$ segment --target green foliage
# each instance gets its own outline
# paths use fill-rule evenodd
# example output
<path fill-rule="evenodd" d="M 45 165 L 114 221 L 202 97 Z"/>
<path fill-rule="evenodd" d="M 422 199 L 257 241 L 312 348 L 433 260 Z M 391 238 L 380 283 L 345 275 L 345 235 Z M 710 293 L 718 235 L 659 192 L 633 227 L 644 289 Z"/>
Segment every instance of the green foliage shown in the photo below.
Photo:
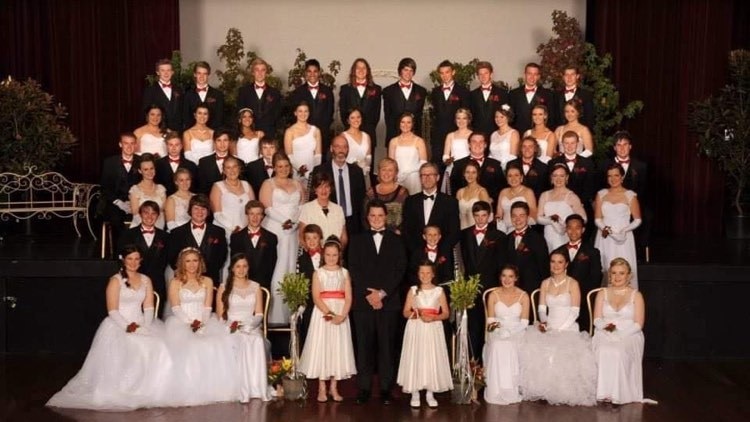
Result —
<path fill-rule="evenodd" d="M 594 127 L 590 129 L 595 142 L 595 154 L 600 157 L 610 150 L 614 142 L 613 133 L 618 130 L 624 118 L 634 118 L 643 108 L 643 101 L 632 101 L 621 107 L 619 91 L 608 76 L 612 63 L 611 54 L 600 56 L 593 44 L 585 42 L 579 22 L 563 11 L 555 10 L 552 14 L 553 25 L 552 32 L 556 35 L 537 47 L 537 53 L 541 56 L 542 78 L 541 82 L 545 85 L 558 89 L 562 86 L 562 75 L 566 66 L 577 65 L 583 77 L 582 85 L 592 90 L 594 95 Z"/>
<path fill-rule="evenodd" d="M 305 62 L 308 58 L 304 50 L 297 48 L 296 50 L 297 54 L 292 67 L 289 71 L 287 83 L 290 91 L 292 91 L 301 85 L 305 83 Z M 340 72 L 341 68 L 341 64 L 339 60 L 333 60 L 329 63 L 327 72 L 322 68 L 320 78 L 322 83 L 334 89 L 336 86 L 336 77 Z"/>
<path fill-rule="evenodd" d="M 697 148 L 702 153 L 716 161 L 729 177 L 729 183 L 733 196 L 732 202 L 739 215 L 744 215 L 741 201 L 742 195 L 747 187 L 750 175 L 750 50 L 734 50 L 729 53 L 729 83 L 722 88 L 718 94 L 701 101 L 692 102 L 689 106 L 688 125 L 691 131 L 698 134 Z"/>
<path fill-rule="evenodd" d="M 186 89 L 193 84 L 194 79 L 193 76 L 193 68 L 196 62 L 191 62 L 186 65 L 183 64 L 181 52 L 175 49 L 172 53 L 171 61 L 174 72 L 174 74 L 171 81 L 183 89 Z M 158 80 L 158 76 L 154 73 L 146 76 L 146 80 L 149 85 L 154 85 Z"/>
<path fill-rule="evenodd" d="M 291 312 L 295 312 L 301 306 L 305 306 L 310 290 L 310 281 L 303 273 L 288 273 L 284 275 L 282 282 L 279 285 L 278 291 L 281 295 L 284 303 L 286 303 Z"/>
<path fill-rule="evenodd" d="M 475 58 L 465 65 L 458 62 L 452 62 L 454 67 L 455 73 L 454 79 L 457 84 L 466 88 L 469 89 L 472 82 L 476 76 L 476 65 L 479 61 L 479 59 Z M 434 86 L 439 86 L 442 82 L 437 69 L 430 72 L 429 76 Z"/>
<path fill-rule="evenodd" d="M 39 83 L 31 79 L 24 82 L 17 81 L 9 78 L 0 83 L 0 172 L 26 173 L 25 167 L 34 166 L 38 172 L 53 170 L 72 149 L 77 141 L 67 126 L 62 123 L 67 116 L 66 109 L 60 104 L 54 104 L 53 96 L 42 90 Z"/>
<path fill-rule="evenodd" d="M 475 274 L 466 278 L 459 272 L 454 280 L 449 283 L 451 302 L 451 307 L 454 311 L 458 312 L 474 307 L 476 296 L 481 293 L 480 274 Z"/>

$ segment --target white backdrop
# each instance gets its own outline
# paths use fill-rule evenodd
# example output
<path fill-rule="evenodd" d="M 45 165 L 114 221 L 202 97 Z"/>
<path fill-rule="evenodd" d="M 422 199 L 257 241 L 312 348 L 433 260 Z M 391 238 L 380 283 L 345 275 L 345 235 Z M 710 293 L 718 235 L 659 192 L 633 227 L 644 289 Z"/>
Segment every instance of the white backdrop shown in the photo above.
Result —
<path fill-rule="evenodd" d="M 443 59 L 465 63 L 476 57 L 482 60 L 489 60 L 495 66 L 495 80 L 503 80 L 515 86 L 526 62 L 539 60 L 536 50 L 537 46 L 551 37 L 551 12 L 556 9 L 564 10 L 585 25 L 585 0 L 388 0 L 355 2 L 342 0 L 272 0 L 263 2 L 243 0 L 180 0 L 181 49 L 185 61 L 206 60 L 216 68 L 221 68 L 215 49 L 225 42 L 226 30 L 236 26 L 242 33 L 246 50 L 255 50 L 274 67 L 274 72 L 286 84 L 286 77 L 296 55 L 296 48 L 302 48 L 310 58 L 317 58 L 325 68 L 332 59 L 341 60 L 342 70 L 338 77 L 338 85 L 346 83 L 351 62 L 359 56 L 367 59 L 374 71 L 384 75 L 375 79 L 382 86 L 392 83 L 398 61 L 407 56 L 414 58 L 418 66 L 415 81 L 431 89 L 428 73 Z"/>

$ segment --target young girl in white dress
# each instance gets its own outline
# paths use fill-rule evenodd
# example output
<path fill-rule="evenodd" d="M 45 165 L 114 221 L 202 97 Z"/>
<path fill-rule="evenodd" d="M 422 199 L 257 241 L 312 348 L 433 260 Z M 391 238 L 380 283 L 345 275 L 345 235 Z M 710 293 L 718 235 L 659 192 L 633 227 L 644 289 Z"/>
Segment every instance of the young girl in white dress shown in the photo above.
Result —
<path fill-rule="evenodd" d="M 320 129 L 308 123 L 308 119 L 310 114 L 309 105 L 303 101 L 296 106 L 294 113 L 296 120 L 285 132 L 284 137 L 284 151 L 289 157 L 294 170 L 294 177 L 298 179 L 302 179 L 305 186 L 314 167 L 321 163 L 322 145 Z"/>
<path fill-rule="evenodd" d="M 153 288 L 148 277 L 137 272 L 141 262 L 141 254 L 136 246 L 130 245 L 121 250 L 122 270 L 110 279 L 106 289 L 106 299 L 109 316 L 103 320 L 97 331 L 83 366 L 76 376 L 71 379 L 64 388 L 48 401 L 47 406 L 116 411 L 131 410 L 144 407 L 155 407 L 163 405 L 165 397 L 170 393 L 165 382 L 173 372 L 171 359 L 163 337 L 163 325 L 154 320 L 154 303 Z"/>
<path fill-rule="evenodd" d="M 450 175 L 452 171 L 454 162 L 470 155 L 468 139 L 472 132 L 469 127 L 472 120 L 472 113 L 467 109 L 461 108 L 456 111 L 455 120 L 457 130 L 446 135 L 444 150 L 442 160 L 446 168 L 444 176 L 441 185 L 441 192 L 451 194 L 455 192 L 454 188 L 450 193 L 448 190 Z"/>
<path fill-rule="evenodd" d="M 540 289 L 538 310 L 539 323 L 528 329 L 521 350 L 520 360 L 521 366 L 521 389 L 524 400 L 545 400 L 551 404 L 581 405 L 588 406 L 595 404 L 596 382 L 596 365 L 591 347 L 591 341 L 587 332 L 580 332 L 576 321 L 579 315 L 581 298 L 579 285 L 577 281 L 567 276 L 566 271 L 569 261 L 569 254 L 565 251 L 555 250 L 550 255 L 550 269 L 551 277 L 543 281 Z"/>
<path fill-rule="evenodd" d="M 541 103 L 533 107 L 531 113 L 533 127 L 524 133 L 522 137 L 532 136 L 536 141 L 540 152 L 538 158 L 541 161 L 546 164 L 557 153 L 557 138 L 547 125 L 549 115 L 547 107 Z"/>
<path fill-rule="evenodd" d="M 214 153 L 213 130 L 208 127 L 207 123 L 209 119 L 209 111 L 206 105 L 197 105 L 194 115 L 196 121 L 195 125 L 188 129 L 183 134 L 183 148 L 185 158 L 193 162 L 198 165 L 200 159 Z"/>
<path fill-rule="evenodd" d="M 258 398 L 264 401 L 271 400 L 273 390 L 268 386 L 267 369 L 267 342 L 263 333 L 263 321 L 264 307 L 263 294 L 258 283 L 248 279 L 249 264 L 245 254 L 236 254 L 231 257 L 228 276 L 226 282 L 221 284 L 218 290 L 216 304 L 217 315 L 225 324 L 230 333 L 235 356 L 239 369 L 236 375 L 239 379 L 240 401 L 244 403 L 253 398 Z"/>
<path fill-rule="evenodd" d="M 529 225 L 535 224 L 537 215 L 537 203 L 533 190 L 523 185 L 523 172 L 521 168 L 514 164 L 509 167 L 506 171 L 506 176 L 509 186 L 499 192 L 495 216 L 497 223 L 497 229 L 507 234 L 514 230 L 510 212 L 512 204 L 516 202 L 526 202 L 529 206 Z"/>
<path fill-rule="evenodd" d="M 163 209 L 166 199 L 166 188 L 154 181 L 156 173 L 155 168 L 155 157 L 149 153 L 143 153 L 141 157 L 138 170 L 142 177 L 141 181 L 130 188 L 129 193 L 129 200 L 132 210 L 132 215 L 131 228 L 141 225 L 141 218 L 139 214 L 140 205 L 147 201 L 153 201 L 158 205 L 160 210 Z M 155 226 L 161 229 L 165 229 L 165 214 L 160 212 L 159 216 L 155 224 Z"/>
<path fill-rule="evenodd" d="M 238 380 L 239 367 L 234 355 L 232 341 L 228 332 L 218 320 L 211 317 L 213 297 L 213 283 L 211 279 L 202 275 L 206 270 L 204 261 L 199 250 L 191 247 L 182 250 L 178 256 L 175 277 L 169 284 L 168 293 L 172 314 L 166 321 L 167 341 L 175 366 L 170 377 L 172 384 L 168 404 L 175 406 L 188 406 L 240 400 Z"/>
<path fill-rule="evenodd" d="M 411 195 L 422 191 L 419 173 L 419 169 L 421 165 L 427 161 L 427 152 L 426 145 L 423 139 L 412 132 L 414 123 L 413 122 L 414 116 L 407 112 L 401 116 L 399 125 L 401 133 L 400 135 L 390 140 L 388 147 L 388 158 L 395 160 L 398 164 L 398 183 L 406 188 Z"/>
<path fill-rule="evenodd" d="M 555 250 L 569 241 L 566 231 L 565 219 L 570 215 L 577 214 L 583 217 L 585 222 L 587 218 L 586 213 L 578 196 L 567 187 L 568 180 L 570 171 L 565 163 L 557 163 L 552 168 L 550 177 L 553 188 L 542 193 L 539 198 L 537 222 L 544 225 L 544 235 L 549 251 Z"/>
<path fill-rule="evenodd" d="M 167 154 L 165 139 L 165 130 L 163 126 L 163 110 L 158 106 L 152 105 L 146 112 L 146 124 L 134 130 L 134 134 L 136 137 L 136 154 L 140 155 L 144 153 L 149 153 L 154 155 L 158 158 L 165 157 Z"/>
<path fill-rule="evenodd" d="M 325 403 L 328 399 L 326 391 L 326 380 L 330 380 L 330 394 L 333 401 L 339 402 L 344 401 L 337 388 L 338 381 L 349 378 L 357 372 L 354 356 L 349 316 L 352 302 L 351 280 L 348 271 L 340 266 L 341 254 L 341 245 L 335 236 L 329 236 L 323 247 L 323 257 L 324 265 L 314 272 L 312 280 L 312 296 L 315 306 L 312 313 L 307 335 L 300 361 L 299 368 L 309 379 L 319 379 L 317 401 Z"/>
<path fill-rule="evenodd" d="M 245 163 L 249 163 L 259 158 L 259 142 L 265 135 L 263 131 L 256 131 L 254 127 L 254 115 L 252 109 L 248 108 L 241 108 L 238 113 L 239 139 L 230 145 L 230 154 L 240 158 Z"/>
<path fill-rule="evenodd" d="M 432 393 L 452 390 L 453 384 L 442 321 L 449 318 L 450 310 L 442 287 L 433 285 L 437 270 L 430 261 L 420 263 L 418 271 L 419 285 L 410 287 L 403 310 L 404 317 L 408 319 L 404 334 L 402 350 L 397 378 L 397 383 L 402 386 L 404 392 L 411 393 L 410 406 L 416 408 L 421 407 L 420 390 L 426 390 L 425 399 L 429 407 L 434 408 L 439 405 Z"/>
<path fill-rule="evenodd" d="M 504 172 L 508 162 L 516 158 L 518 155 L 520 143 L 520 137 L 518 132 L 509 125 L 515 116 L 509 106 L 504 105 L 495 112 L 495 123 L 499 128 L 491 134 L 489 146 L 489 157 L 494 159 L 500 161 Z"/>
<path fill-rule="evenodd" d="M 642 331 L 645 321 L 645 302 L 642 294 L 630 285 L 632 275 L 630 265 L 624 258 L 615 258 L 611 263 L 609 269 L 609 286 L 604 290 L 597 293 L 594 311 L 594 325 L 596 329 L 593 340 L 593 346 L 598 368 L 596 400 L 622 404 L 643 401 L 642 363 L 644 347 L 644 336 Z"/>
<path fill-rule="evenodd" d="M 346 131 L 342 132 L 347 141 L 349 148 L 349 153 L 346 159 L 348 163 L 356 164 L 362 168 L 366 181 L 368 180 L 371 169 L 372 161 L 372 149 L 370 136 L 365 132 L 361 130 L 362 119 L 362 115 L 360 110 L 356 108 L 350 111 L 347 120 L 349 127 Z"/>
<path fill-rule="evenodd" d="M 486 384 L 484 394 L 485 400 L 489 403 L 502 405 L 516 403 L 522 400 L 520 389 L 519 347 L 529 323 L 530 300 L 528 294 L 516 286 L 519 276 L 518 268 L 513 265 L 506 265 L 501 269 L 500 280 L 500 287 L 490 293 L 487 301 L 486 340 L 483 352 L 484 369 Z"/>

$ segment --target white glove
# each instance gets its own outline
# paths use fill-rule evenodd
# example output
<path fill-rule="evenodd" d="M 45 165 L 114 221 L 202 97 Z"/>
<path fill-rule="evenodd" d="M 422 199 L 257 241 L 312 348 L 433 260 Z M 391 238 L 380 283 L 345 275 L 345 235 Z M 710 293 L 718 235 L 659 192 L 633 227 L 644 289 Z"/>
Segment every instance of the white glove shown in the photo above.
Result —
<path fill-rule="evenodd" d="M 366 154 L 364 165 L 365 163 L 365 170 L 366 168 L 368 173 L 372 163 L 372 156 L 373 155 L 369 154 L 367 156 Z"/>
<path fill-rule="evenodd" d="M 132 213 L 132 209 L 129 201 L 123 201 L 119 199 L 117 199 L 112 203 L 120 209 L 127 214 L 131 214 Z"/>
<path fill-rule="evenodd" d="M 501 219 L 497 219 L 496 222 L 496 226 L 498 230 L 504 233 L 508 233 L 508 227 L 505 222 L 505 221 Z"/>
<path fill-rule="evenodd" d="M 583 157 L 589 157 L 593 155 L 593 153 L 592 152 L 588 150 L 584 150 L 578 155 L 581 155 Z"/>
<path fill-rule="evenodd" d="M 642 221 L 642 219 L 638 218 L 636 218 L 627 226 L 620 231 L 623 233 L 629 232 L 634 230 L 641 225 Z"/>
<path fill-rule="evenodd" d="M 313 158 L 313 165 L 316 166 L 320 165 L 322 161 L 322 155 L 320 154 L 315 154 Z M 307 169 L 310 171 L 312 171 L 312 169 Z"/>
<path fill-rule="evenodd" d="M 598 218 L 596 220 L 595 218 L 595 223 L 596 227 L 600 229 L 600 230 L 604 230 L 606 226 L 603 220 L 604 219 Z"/>
<path fill-rule="evenodd" d="M 568 316 L 561 326 L 557 329 L 561 331 L 566 330 L 572 326 L 576 321 L 579 315 L 580 311 L 580 307 L 571 307 L 570 306 Z"/>
<path fill-rule="evenodd" d="M 212 309 L 211 307 L 204 307 L 201 316 L 201 322 L 206 322 L 210 319 L 211 315 Z"/>
<path fill-rule="evenodd" d="M 258 329 L 256 328 L 260 327 L 263 321 L 263 315 L 261 314 L 255 314 L 248 322 L 248 326 L 249 326 L 251 330 Z"/>
<path fill-rule="evenodd" d="M 641 331 L 642 327 L 638 323 L 632 322 L 625 322 L 617 325 L 614 332 L 619 338 L 624 338 L 637 333 Z"/>
<path fill-rule="evenodd" d="M 184 312 L 180 306 L 173 306 L 171 309 L 174 315 L 178 318 L 183 322 L 187 324 L 191 324 L 193 320 L 190 319 L 186 312 Z"/>
<path fill-rule="evenodd" d="M 547 306 L 545 305 L 539 305 L 538 308 L 538 317 L 540 322 L 545 323 L 546 323 L 547 319 Z"/>
<path fill-rule="evenodd" d="M 529 324 L 529 320 L 527 319 L 521 319 L 518 324 L 512 327 L 511 328 L 512 333 L 515 334 L 523 331 L 527 328 Z"/>
<path fill-rule="evenodd" d="M 111 319 L 117 326 L 123 330 L 127 330 L 127 328 L 129 324 L 118 310 L 112 310 L 108 312 L 108 315 Z"/>
<path fill-rule="evenodd" d="M 146 327 L 150 326 L 153 321 L 154 317 L 154 309 L 155 308 L 151 307 L 149 308 L 145 308 L 143 309 L 144 317 L 144 322 L 143 326 Z"/>
<path fill-rule="evenodd" d="M 542 225 L 549 225 L 553 224 L 553 222 L 551 218 L 546 216 L 547 215 L 538 215 L 537 220 L 538 223 Z"/>
<path fill-rule="evenodd" d="M 167 227 L 167 231 L 171 231 L 172 230 L 180 225 L 178 222 L 174 221 L 170 221 L 166 223 Z"/>
<path fill-rule="evenodd" d="M 609 324 L 602 318 L 596 318 L 593 323 L 594 327 L 599 330 L 604 330 L 604 328 Z"/>
<path fill-rule="evenodd" d="M 228 215 L 226 215 L 222 212 L 215 212 L 214 215 L 214 223 L 222 227 L 229 233 L 230 233 L 234 230 L 234 226 L 232 224 Z"/>

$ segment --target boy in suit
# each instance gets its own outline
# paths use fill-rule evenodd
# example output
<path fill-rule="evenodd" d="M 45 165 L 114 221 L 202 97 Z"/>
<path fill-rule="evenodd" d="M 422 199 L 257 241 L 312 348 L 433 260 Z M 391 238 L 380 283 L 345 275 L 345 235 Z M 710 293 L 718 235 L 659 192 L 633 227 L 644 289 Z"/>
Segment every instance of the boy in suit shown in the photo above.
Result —
<path fill-rule="evenodd" d="M 246 84 L 239 89 L 237 101 L 237 109 L 248 108 L 252 109 L 257 130 L 263 131 L 265 135 L 272 138 L 276 136 L 276 126 L 281 115 L 282 107 L 282 97 L 278 89 L 272 87 L 266 83 L 266 79 L 268 72 L 268 64 L 263 59 L 257 58 L 251 62 L 250 67 L 254 82 Z"/>
<path fill-rule="evenodd" d="M 305 71 L 305 83 L 296 88 L 291 94 L 290 101 L 293 109 L 298 104 L 304 101 L 309 107 L 310 115 L 309 113 L 308 123 L 317 127 L 320 131 L 323 151 L 329 150 L 331 139 L 331 132 L 330 128 L 333 121 L 334 107 L 334 97 L 332 89 L 328 86 L 321 83 L 320 78 L 321 71 L 319 61 L 315 59 L 309 59 L 304 63 Z"/>
<path fill-rule="evenodd" d="M 191 161 L 186 159 L 182 153 L 183 144 L 181 138 L 177 132 L 172 131 L 168 131 L 165 139 L 167 147 L 167 156 L 160 158 L 156 161 L 156 174 L 155 181 L 165 187 L 168 196 L 176 192 L 177 188 L 174 181 L 174 175 L 178 168 L 184 168 L 188 170 L 191 176 L 191 186 L 193 190 L 199 185 L 198 176 L 198 167 Z"/>
<path fill-rule="evenodd" d="M 193 66 L 194 85 L 191 89 L 185 92 L 184 101 L 184 111 L 183 118 L 184 128 L 190 128 L 195 125 L 195 119 L 194 114 L 198 105 L 205 105 L 209 111 L 209 119 L 206 125 L 215 131 L 224 125 L 223 115 L 224 111 L 224 96 L 223 92 L 209 85 L 208 81 L 211 71 L 210 65 L 204 61 L 199 61 Z"/>
<path fill-rule="evenodd" d="M 271 280 L 277 259 L 277 235 L 261 227 L 262 222 L 265 216 L 265 207 L 260 201 L 252 200 L 245 205 L 245 212 L 248 222 L 248 226 L 230 236 L 230 256 L 240 253 L 244 254 L 247 258 L 249 265 L 248 277 L 267 289 L 271 289 Z"/>
<path fill-rule="evenodd" d="M 549 266 L 549 257 L 546 243 L 542 235 L 528 227 L 529 207 L 527 203 L 520 201 L 516 201 L 511 206 L 511 220 L 515 230 L 509 233 L 507 241 L 507 262 L 517 266 L 519 270 L 520 278 L 518 286 L 530 293 L 541 286 L 541 282 L 550 275 Z"/>
<path fill-rule="evenodd" d="M 141 177 L 138 171 L 140 159 L 135 153 L 136 137 L 131 131 L 120 135 L 119 143 L 120 153 L 105 159 L 103 163 L 101 181 L 101 197 L 104 220 L 110 223 L 113 235 L 112 244 L 117 245 L 119 237 L 125 229 L 125 222 L 132 218 L 132 211 L 129 200 L 129 191 L 131 187 L 140 181 Z"/>
<path fill-rule="evenodd" d="M 183 103 L 184 95 L 181 87 L 171 81 L 174 72 L 171 61 L 165 58 L 156 62 L 156 73 L 158 80 L 155 84 L 147 86 L 144 90 L 142 102 L 142 110 L 145 114 L 152 105 L 158 105 L 164 112 L 164 123 L 167 128 L 174 131 L 180 132 L 184 129 L 182 120 L 183 114 Z"/>
<path fill-rule="evenodd" d="M 456 130 L 456 111 L 461 108 L 469 109 L 469 91 L 464 87 L 457 84 L 454 79 L 455 75 L 455 70 L 453 64 L 448 60 L 444 60 L 439 64 L 437 69 L 442 83 L 438 86 L 434 87 L 430 95 L 432 107 L 432 124 L 430 141 L 431 151 L 431 161 L 443 167 L 442 155 L 444 151 L 444 145 L 447 134 Z"/>
<path fill-rule="evenodd" d="M 411 113 L 414 117 L 413 122 L 414 123 L 413 132 L 418 136 L 422 137 L 422 121 L 423 111 L 427 93 L 425 88 L 417 84 L 412 80 L 416 71 L 416 62 L 411 58 L 402 58 L 398 66 L 399 80 L 393 84 L 384 88 L 382 92 L 384 113 L 386 128 L 386 150 L 392 139 L 399 135 L 399 122 L 403 114 L 407 112 Z"/>
<path fill-rule="evenodd" d="M 475 131 L 485 134 L 485 139 L 489 139 L 491 133 L 497 129 L 494 119 L 495 113 L 503 104 L 507 104 L 509 100 L 508 94 L 506 90 L 494 84 L 492 78 L 493 72 L 493 68 L 492 64 L 486 61 L 479 61 L 476 66 L 476 74 L 479 81 L 480 85 L 470 93 L 470 107 L 473 117 L 472 125 Z"/>

